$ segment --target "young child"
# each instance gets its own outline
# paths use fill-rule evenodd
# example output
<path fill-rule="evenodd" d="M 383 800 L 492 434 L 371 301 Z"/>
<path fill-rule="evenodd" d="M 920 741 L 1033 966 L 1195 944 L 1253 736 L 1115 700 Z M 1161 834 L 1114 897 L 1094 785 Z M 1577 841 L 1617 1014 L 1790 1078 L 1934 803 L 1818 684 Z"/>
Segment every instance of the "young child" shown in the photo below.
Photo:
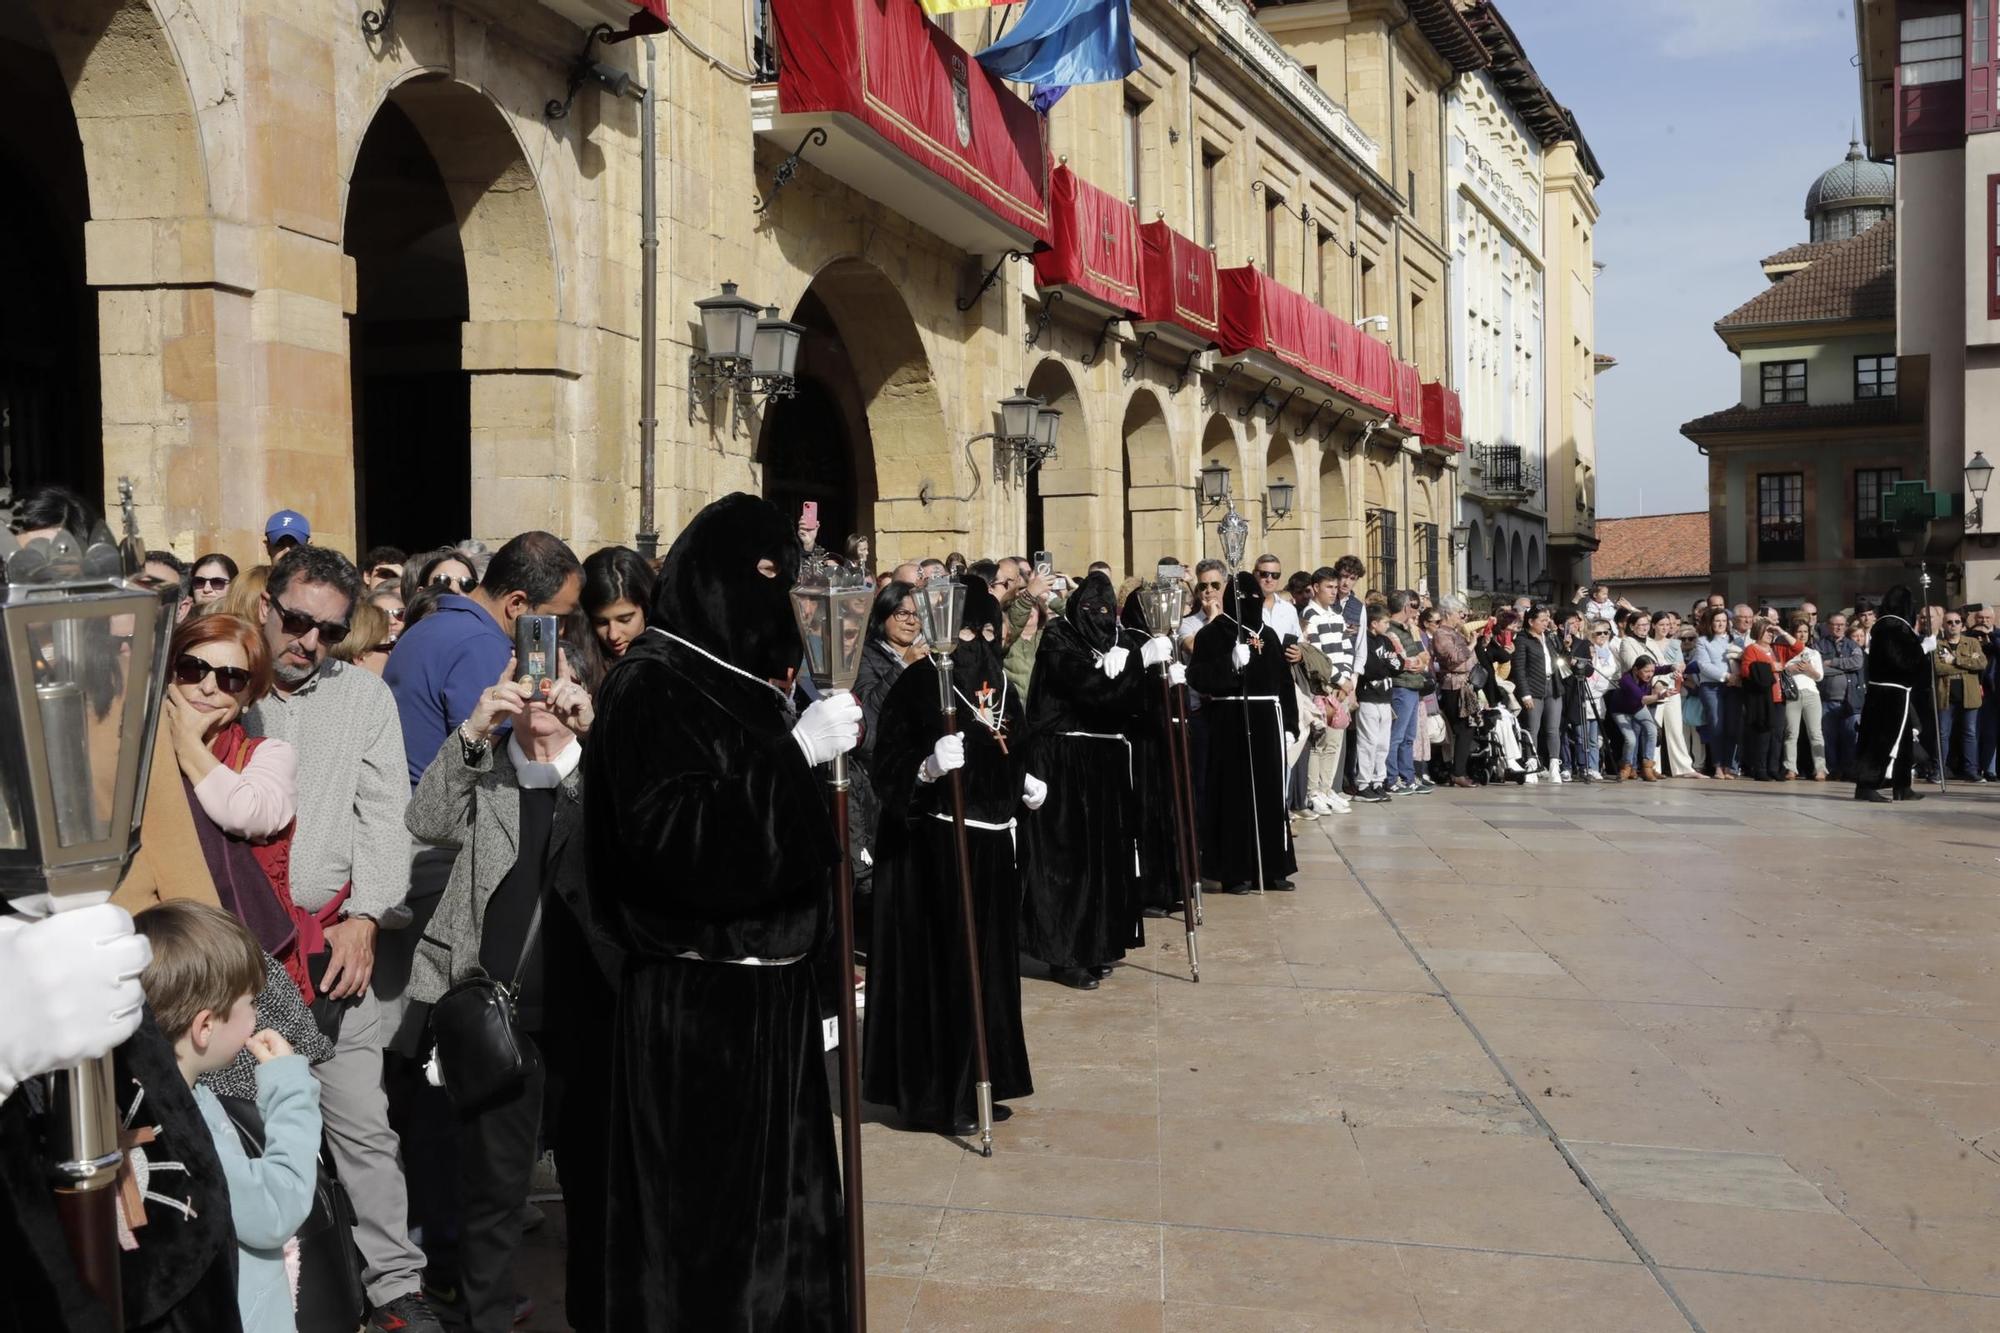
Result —
<path fill-rule="evenodd" d="M 1360 661 L 1360 676 L 1354 720 L 1357 748 L 1357 800 L 1380 803 L 1391 799 L 1386 792 L 1388 750 L 1392 719 L 1391 695 L 1397 674 L 1403 670 L 1403 659 L 1396 640 L 1390 633 L 1387 607 L 1378 604 L 1367 607 L 1367 628 Z"/>
<path fill-rule="evenodd" d="M 316 1183 L 321 1124 L 317 1083 L 307 1062 L 274 1030 L 253 1033 L 254 1000 L 266 977 L 263 953 L 247 928 L 221 910 L 187 900 L 170 900 L 138 914 L 135 928 L 150 941 L 153 955 L 140 980 L 161 1031 L 173 1043 L 179 1070 L 193 1091 L 223 1167 L 239 1250 L 238 1297 L 244 1333 L 294 1333 L 296 1325 L 285 1247 L 311 1210 Z M 197 1079 L 227 1066 L 246 1045 L 258 1061 L 257 1105 L 264 1122 L 263 1156 L 250 1159 L 223 1104 Z"/>

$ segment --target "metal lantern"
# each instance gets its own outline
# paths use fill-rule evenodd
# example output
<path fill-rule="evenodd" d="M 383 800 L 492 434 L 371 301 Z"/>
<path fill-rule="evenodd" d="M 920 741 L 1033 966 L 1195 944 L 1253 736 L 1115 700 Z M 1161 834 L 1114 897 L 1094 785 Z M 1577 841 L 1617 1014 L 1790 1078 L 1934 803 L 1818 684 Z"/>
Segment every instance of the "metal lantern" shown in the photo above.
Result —
<path fill-rule="evenodd" d="M 1181 621 L 1182 589 L 1179 583 L 1170 579 L 1163 579 L 1140 588 L 1139 606 L 1149 632 L 1153 636 L 1173 637 Z"/>
<path fill-rule="evenodd" d="M 1036 416 L 1034 438 L 1030 451 L 1037 462 L 1048 462 L 1056 456 L 1062 413 L 1059 409 L 1043 406 L 1038 411 Z"/>
<path fill-rule="evenodd" d="M 759 313 L 758 304 L 739 295 L 735 282 L 723 282 L 720 295 L 694 302 L 700 315 L 707 357 L 712 360 L 746 360 L 752 357 Z"/>
<path fill-rule="evenodd" d="M 1293 484 L 1281 478 L 1270 483 L 1267 487 L 1267 511 L 1272 521 L 1282 522 L 1292 511 L 1295 493 L 1295 488 Z"/>
<path fill-rule="evenodd" d="M 764 315 L 754 326 L 751 359 L 751 373 L 760 380 L 789 387 L 793 382 L 804 326 L 781 318 L 776 306 L 766 307 Z"/>
<path fill-rule="evenodd" d="M 953 579 L 934 579 L 913 593 L 922 631 L 930 653 L 947 665 L 957 644 L 963 609 L 965 593 L 963 585 Z"/>
<path fill-rule="evenodd" d="M 1230 468 L 1218 461 L 1211 461 L 1200 469 L 1200 495 L 1203 506 L 1211 506 L 1228 502 L 1230 495 Z"/>
<path fill-rule="evenodd" d="M 1249 524 L 1232 506 L 1216 527 L 1224 554 L 1225 562 L 1232 573 L 1241 568 L 1249 534 Z"/>
<path fill-rule="evenodd" d="M 1042 400 L 1027 394 L 1018 386 L 1015 395 L 1000 400 L 1001 426 L 1000 436 L 1008 441 L 1020 443 L 1037 439 L 1038 420 L 1042 409 Z"/>
<path fill-rule="evenodd" d="M 858 674 L 875 593 L 872 583 L 851 569 L 842 569 L 804 579 L 791 590 L 793 609 L 804 640 L 811 675 L 821 692 L 851 690 Z"/>

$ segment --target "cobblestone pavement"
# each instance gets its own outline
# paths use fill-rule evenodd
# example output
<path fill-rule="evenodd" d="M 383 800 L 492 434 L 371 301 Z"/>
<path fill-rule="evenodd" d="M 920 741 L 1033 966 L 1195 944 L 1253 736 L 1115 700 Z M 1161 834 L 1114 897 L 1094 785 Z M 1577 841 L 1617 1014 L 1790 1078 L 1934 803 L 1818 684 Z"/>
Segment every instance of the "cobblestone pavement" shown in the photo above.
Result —
<path fill-rule="evenodd" d="M 865 1149 L 871 1324 L 876 1329 L 1307 1330 L 1996 1330 L 2000 1316 L 2000 788 L 1965 788 L 1909 806 L 1859 805 L 1838 785 L 1677 782 L 1437 793 L 1299 826 L 1298 892 L 1207 900 L 1200 985 L 1187 982 L 1178 923 L 1149 923 L 1150 944 L 1093 994 L 1030 978 L 1023 989 L 1037 1094 L 1017 1103 L 989 1161 L 951 1141 L 868 1124 Z M 559 1204 L 522 1272 L 542 1307 L 530 1328 L 560 1330 Z"/>

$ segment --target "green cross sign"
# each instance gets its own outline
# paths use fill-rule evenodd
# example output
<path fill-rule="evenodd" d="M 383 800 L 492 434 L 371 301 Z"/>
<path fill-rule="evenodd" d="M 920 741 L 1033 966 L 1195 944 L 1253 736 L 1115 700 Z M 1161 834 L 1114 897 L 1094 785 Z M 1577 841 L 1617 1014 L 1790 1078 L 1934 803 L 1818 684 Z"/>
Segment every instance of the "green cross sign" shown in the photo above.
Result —
<path fill-rule="evenodd" d="M 1928 489 L 1922 480 L 1899 481 L 1881 494 L 1881 519 L 1899 528 L 1919 527 L 1939 518 L 1949 517 L 1949 497 Z"/>

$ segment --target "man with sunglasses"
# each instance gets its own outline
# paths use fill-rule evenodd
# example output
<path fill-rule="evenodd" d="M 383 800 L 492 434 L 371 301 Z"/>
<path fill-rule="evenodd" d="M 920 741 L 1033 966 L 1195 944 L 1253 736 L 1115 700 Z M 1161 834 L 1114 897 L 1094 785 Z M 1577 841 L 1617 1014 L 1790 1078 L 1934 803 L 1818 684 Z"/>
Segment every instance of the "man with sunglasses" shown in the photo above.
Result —
<path fill-rule="evenodd" d="M 365 553 L 361 562 L 365 591 L 372 592 L 384 586 L 400 586 L 408 553 L 394 546 L 378 545 Z"/>
<path fill-rule="evenodd" d="M 345 556 L 329 548 L 299 545 L 273 566 L 258 607 L 273 666 L 273 690 L 243 718 L 250 733 L 287 740 L 298 753 L 298 813 L 289 862 L 294 902 L 316 917 L 326 945 L 323 972 L 313 956 L 318 992 L 335 1006 L 334 1056 L 313 1068 L 320 1083 L 322 1112 L 337 1168 L 356 1210 L 355 1241 L 363 1259 L 371 1331 L 443 1332 L 420 1292 L 425 1256 L 408 1234 L 408 1192 L 383 1085 L 383 1050 L 391 1024 L 374 988 L 378 923 L 402 915 L 409 884 L 409 836 L 403 824 L 409 797 L 401 726 L 394 699 L 379 677 L 329 658 L 331 647 L 345 637 L 361 585 L 360 573 Z"/>

